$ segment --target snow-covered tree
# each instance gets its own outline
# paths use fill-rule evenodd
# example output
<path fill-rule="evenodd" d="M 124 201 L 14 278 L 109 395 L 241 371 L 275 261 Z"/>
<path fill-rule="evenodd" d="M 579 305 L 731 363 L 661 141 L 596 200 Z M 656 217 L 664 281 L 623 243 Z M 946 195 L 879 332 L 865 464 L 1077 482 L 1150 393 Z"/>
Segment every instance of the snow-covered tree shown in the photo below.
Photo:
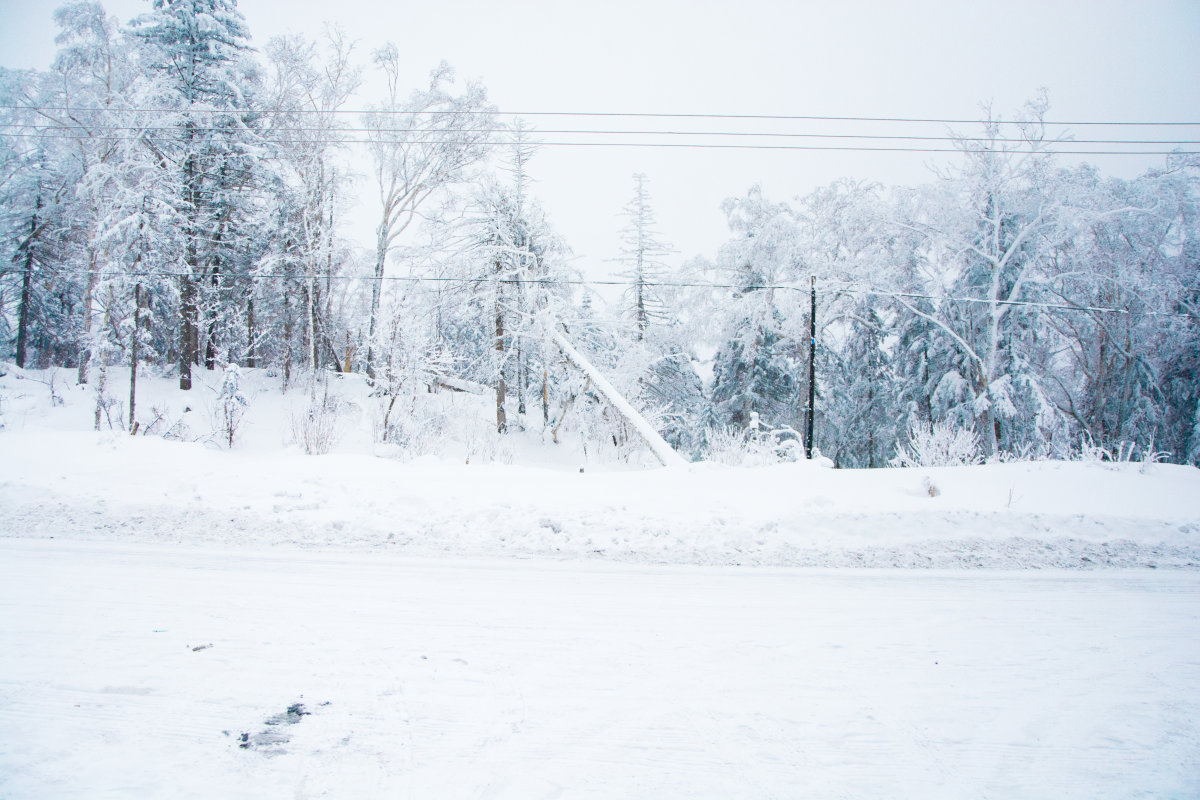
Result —
<path fill-rule="evenodd" d="M 286 256 L 275 250 L 260 264 L 261 271 L 271 276 L 259 298 L 259 308 L 282 291 L 296 296 L 295 308 L 285 309 L 300 319 L 289 319 L 277 326 L 303 342 L 283 348 L 283 369 L 286 382 L 291 376 L 293 355 L 298 351 L 311 371 L 324 364 L 342 365 L 338 344 L 349 332 L 334 319 L 334 278 L 343 266 L 345 249 L 336 233 L 340 205 L 348 189 L 349 169 L 340 159 L 338 139 L 345 127 L 338 114 L 361 84 L 361 70 L 352 63 L 353 46 L 338 28 L 329 28 L 319 44 L 297 36 L 272 38 L 265 49 L 269 70 L 266 104 L 269 136 L 277 166 L 277 181 L 272 193 L 271 215 L 287 232 L 277 231 L 276 241 L 287 241 Z"/>
<path fill-rule="evenodd" d="M 633 175 L 634 193 L 624 210 L 626 222 L 621 231 L 622 249 L 618 262 L 624 268 L 618 275 L 630 282 L 625 294 L 625 301 L 636 330 L 636 341 L 643 340 L 652 321 L 662 321 L 666 315 L 660 284 L 669 268 L 663 259 L 673 252 L 655 228 L 656 221 L 647 186 L 648 179 L 644 173 L 637 173 Z"/>
<path fill-rule="evenodd" d="M 397 242 L 431 196 L 444 187 L 463 179 L 487 154 L 495 126 L 495 108 L 488 103 L 485 88 L 478 83 L 468 82 L 460 95 L 453 94 L 454 72 L 444 61 L 431 74 L 429 87 L 405 97 L 401 94 L 400 54 L 394 43 L 375 51 L 374 61 L 387 83 L 386 99 L 365 116 L 382 214 L 376 230 L 375 260 L 368 326 L 366 370 L 373 377 L 375 369 L 376 335 L 380 325 L 379 314 L 386 263 Z"/>
<path fill-rule="evenodd" d="M 174 212 L 178 220 L 178 234 L 174 237 L 174 269 L 178 271 L 180 389 L 191 389 L 193 365 L 200 363 L 202 305 L 206 329 L 203 356 L 206 367 L 214 368 L 222 330 L 240 315 L 232 314 L 231 281 L 248 268 L 237 249 L 252 237 L 242 227 L 246 221 L 248 199 L 262 152 L 258 113 L 253 110 L 256 67 L 250 57 L 249 33 L 234 0 L 154 0 L 153 10 L 132 21 L 132 34 L 139 40 L 143 82 L 138 88 L 137 101 L 141 106 L 160 110 L 154 130 L 147 130 L 143 141 L 175 190 Z"/>
<path fill-rule="evenodd" d="M 1036 362 L 1045 356 L 1038 341 L 1043 325 L 1039 307 L 1023 304 L 1038 299 L 1048 277 L 1053 249 L 1070 236 L 1070 212 L 1052 184 L 1052 170 L 1044 139 L 1044 100 L 1027 105 L 1024 115 L 1011 125 L 989 117 L 980 136 L 959 139 L 964 163 L 956 174 L 943 178 L 939 203 L 921 203 L 914 216 L 903 218 L 899 223 L 921 234 L 925 241 L 920 256 L 928 283 L 896 287 L 905 292 L 939 297 L 928 312 L 901 294 L 896 297 L 912 314 L 925 318 L 947 339 L 948 360 L 937 365 L 931 408 L 938 419 L 953 417 L 961 424 L 973 424 L 987 453 L 1048 445 L 1065 430 Z"/>
<path fill-rule="evenodd" d="M 787 205 L 769 202 L 756 186 L 743 198 L 730 199 L 723 204 L 734 237 L 721 248 L 716 267 L 723 282 L 734 287 L 722 301 L 722 342 L 714 359 L 711 427 L 730 426 L 741 429 L 756 419 L 769 428 L 802 429 L 807 381 L 806 315 L 801 309 L 801 294 L 779 286 L 796 283 L 803 255 L 798 249 L 795 214 Z"/>

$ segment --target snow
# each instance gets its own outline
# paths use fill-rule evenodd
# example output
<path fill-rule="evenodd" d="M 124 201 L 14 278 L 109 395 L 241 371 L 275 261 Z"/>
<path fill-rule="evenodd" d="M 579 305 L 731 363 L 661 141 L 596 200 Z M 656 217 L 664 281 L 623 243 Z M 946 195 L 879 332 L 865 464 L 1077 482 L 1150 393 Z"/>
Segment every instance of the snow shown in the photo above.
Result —
<path fill-rule="evenodd" d="M 292 427 L 315 393 L 305 385 L 281 394 L 277 379 L 246 369 L 239 385 L 247 400 L 234 449 L 226 449 L 220 416 L 221 373 L 206 373 L 192 394 L 179 393 L 164 379 L 141 378 L 140 418 L 164 417 L 159 429 L 186 429 L 194 442 L 113 431 L 92 432 L 94 392 L 56 380 L 61 405 L 52 405 L 49 375 L 0 378 L 0 529 L 13 537 L 49 537 L 130 542 L 201 542 L 224 547 L 275 545 L 398 550 L 409 555 L 510 556 L 599 559 L 658 564 L 992 568 L 1140 566 L 1200 567 L 1200 469 L 1170 465 L 1044 462 L 922 469 L 833 470 L 811 461 L 748 469 L 701 462 L 647 470 L 634 463 L 584 456 L 579 446 L 555 446 L 537 431 L 502 438 L 494 433 L 489 398 L 457 392 L 421 393 L 392 412 L 407 415 L 418 457 L 387 458 L 405 451 L 372 445 L 373 420 L 381 404 L 357 378 L 331 379 L 329 391 L 342 415 L 343 438 L 328 456 L 306 456 L 293 442 Z M 423 438 L 422 426 L 464 431 L 462 440 Z"/>
<path fill-rule="evenodd" d="M 0 539 L 0 760 L 0 795 L 7 797 L 860 797 L 1185 797 L 1200 793 L 1200 574 L 1186 571 L 1003 572 L 750 569 L 450 559 L 420 560 L 384 553 Z M 298 704 L 308 713 L 287 724 L 287 709 Z"/>
<path fill-rule="evenodd" d="M 810 462 L 744 469 L 705 463 L 652 468 L 616 453 L 549 443 L 538 430 L 487 440 L 490 397 L 453 392 L 418 394 L 406 408 L 413 427 L 437 425 L 442 449 L 413 452 L 371 444 L 379 402 L 357 378 L 330 379 L 343 433 L 330 455 L 309 457 L 294 443 L 293 422 L 326 388 L 279 391 L 278 378 L 244 369 L 245 414 L 232 451 L 214 434 L 220 373 L 205 373 L 187 396 L 162 378 L 139 376 L 139 419 L 157 435 L 92 430 L 95 393 L 56 374 L 5 369 L 0 391 L 0 797 L 722 796 L 1063 797 L 1196 796 L 1200 789 L 1200 470 L 1168 465 L 1045 462 L 841 472 Z M 190 442 L 161 438 L 184 421 Z"/>

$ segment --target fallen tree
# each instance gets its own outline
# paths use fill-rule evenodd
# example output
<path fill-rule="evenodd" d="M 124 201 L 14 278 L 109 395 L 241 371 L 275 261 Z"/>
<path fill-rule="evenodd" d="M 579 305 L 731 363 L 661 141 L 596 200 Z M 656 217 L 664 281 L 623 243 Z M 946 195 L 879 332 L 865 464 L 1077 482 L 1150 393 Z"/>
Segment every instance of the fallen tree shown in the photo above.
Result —
<path fill-rule="evenodd" d="M 627 421 L 649 448 L 659 462 L 664 466 L 673 466 L 687 464 L 686 460 L 675 451 L 649 423 L 609 382 L 590 361 L 575 349 L 561 329 L 556 326 L 552 333 L 552 340 L 571 364 L 580 370 L 591 380 L 592 384 L 610 405 L 618 413 Z"/>

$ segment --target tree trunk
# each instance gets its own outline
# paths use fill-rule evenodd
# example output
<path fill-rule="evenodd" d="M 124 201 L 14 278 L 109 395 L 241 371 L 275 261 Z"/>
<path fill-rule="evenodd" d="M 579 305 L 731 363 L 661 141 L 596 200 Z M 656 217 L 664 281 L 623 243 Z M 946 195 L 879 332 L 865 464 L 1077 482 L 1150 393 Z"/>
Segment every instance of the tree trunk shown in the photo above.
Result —
<path fill-rule="evenodd" d="M 524 350 L 520 337 L 518 335 L 516 345 L 516 367 L 518 410 L 518 427 L 523 429 L 520 415 L 526 414 L 526 395 L 527 373 Z"/>
<path fill-rule="evenodd" d="M 314 278 L 311 282 L 309 309 L 309 330 L 311 350 L 311 367 L 314 371 L 319 368 L 322 360 L 320 351 L 323 340 L 321 321 L 321 288 L 318 280 Z"/>
<path fill-rule="evenodd" d="M 366 362 L 366 368 L 367 376 L 373 380 L 375 376 L 374 361 L 375 361 L 374 344 L 381 294 L 383 276 L 386 257 L 386 248 L 384 244 L 384 235 L 382 232 L 377 247 L 377 255 L 372 286 L 372 296 L 370 309 L 368 333 L 368 348 Z"/>
<path fill-rule="evenodd" d="M 197 286 L 190 275 L 185 275 L 180 278 L 181 320 L 180 347 L 180 380 L 179 389 L 189 391 L 192 387 L 192 366 L 198 359 L 198 315 Z"/>
<path fill-rule="evenodd" d="M 284 348 L 283 381 L 283 390 L 287 389 L 290 383 L 293 354 L 292 342 L 293 332 L 293 322 L 291 310 L 291 292 L 285 288 L 283 295 L 283 316 L 284 334 L 283 338 Z"/>
<path fill-rule="evenodd" d="M 255 348 L 256 326 L 253 298 L 248 296 L 247 301 L 246 317 L 247 331 L 247 348 L 245 360 L 246 367 L 251 368 L 256 368 Z"/>
<path fill-rule="evenodd" d="M 497 284 L 496 293 L 496 363 L 497 367 L 496 388 L 496 432 L 505 433 L 509 428 L 508 416 L 504 412 L 504 400 L 510 391 L 504 382 L 504 308 L 500 302 L 500 288 Z M 500 264 L 496 263 L 496 270 L 498 276 L 500 271 Z"/>
<path fill-rule="evenodd" d="M 982 386 L 977 395 L 985 398 L 985 410 L 977 418 L 977 425 L 979 426 L 980 440 L 983 446 L 985 459 L 996 454 L 998 446 L 996 431 L 995 418 L 992 405 L 992 400 L 989 393 L 989 381 L 985 375 L 982 382 Z"/>
<path fill-rule="evenodd" d="M 32 286 L 32 268 L 33 264 L 32 249 L 32 243 L 30 243 L 25 255 L 20 300 L 18 310 L 18 324 L 16 348 L 16 365 L 20 368 L 25 368 L 27 356 L 27 347 Z"/>
<path fill-rule="evenodd" d="M 645 286 L 642 262 L 642 254 L 639 250 L 636 274 L 636 284 L 635 288 L 636 294 L 636 341 L 640 342 L 644 340 L 645 332 L 648 326 L 648 318 L 645 301 Z"/>
<path fill-rule="evenodd" d="M 135 429 L 136 392 L 140 334 L 142 301 L 141 284 L 137 283 L 135 287 L 134 317 L 131 343 L 129 421 L 131 431 Z"/>
<path fill-rule="evenodd" d="M 211 280 L 213 295 L 210 299 L 206 313 L 207 331 L 204 360 L 206 370 L 215 371 L 217 350 L 216 345 L 218 322 L 218 309 L 221 304 L 220 297 L 221 292 L 220 285 L 220 265 L 214 265 Z"/>
<path fill-rule="evenodd" d="M 312 300 L 310 289 L 311 279 L 307 279 L 300 289 L 301 296 L 299 312 L 302 316 L 301 323 L 301 336 L 300 349 L 302 365 L 311 367 L 312 345 L 312 316 L 311 312 Z"/>
<path fill-rule="evenodd" d="M 34 243 L 37 236 L 39 222 L 38 213 L 42 207 L 42 200 L 40 192 L 35 200 L 35 210 L 30 219 L 29 235 L 25 243 L 22 284 L 18 314 L 18 327 L 16 349 L 16 365 L 23 370 L 26 366 L 30 311 L 32 299 L 32 275 L 34 264 Z"/>
<path fill-rule="evenodd" d="M 108 362 L 101 353 L 99 360 L 99 372 L 96 389 L 96 403 L 94 425 L 95 430 L 99 432 L 102 414 L 107 417 L 106 399 Z M 113 307 L 115 303 L 111 282 L 108 288 L 108 295 L 104 315 L 103 330 L 107 331 L 111 326 L 112 320 L 111 316 Z M 111 429 L 112 421 L 109 417 L 109 424 Z"/>
<path fill-rule="evenodd" d="M 93 320 L 95 297 L 95 293 L 98 283 L 98 260 L 95 248 L 89 244 L 88 249 L 88 273 L 85 294 L 83 300 L 82 340 L 79 347 L 77 382 L 81 384 L 88 384 L 88 370 L 94 336 L 93 329 Z"/>
<path fill-rule="evenodd" d="M 192 389 L 192 365 L 198 363 L 199 349 L 198 288 L 195 283 L 199 262 L 199 178 L 195 155 L 192 149 L 195 132 L 193 123 L 190 117 L 184 123 L 184 137 L 188 153 L 184 162 L 183 190 L 186 207 L 184 274 L 180 279 L 180 390 Z"/>
<path fill-rule="evenodd" d="M 504 434 L 507 430 L 507 421 L 504 407 L 507 391 L 504 375 L 504 333 L 503 314 L 500 300 L 498 294 L 496 303 L 495 320 L 495 347 L 497 354 L 498 372 L 496 392 L 496 407 L 497 431 Z"/>

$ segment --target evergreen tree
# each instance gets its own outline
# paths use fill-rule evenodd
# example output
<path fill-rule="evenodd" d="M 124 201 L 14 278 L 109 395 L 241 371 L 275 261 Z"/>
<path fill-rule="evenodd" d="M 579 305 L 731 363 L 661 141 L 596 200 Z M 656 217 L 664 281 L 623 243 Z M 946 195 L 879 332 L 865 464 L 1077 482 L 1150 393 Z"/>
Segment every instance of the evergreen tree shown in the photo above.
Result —
<path fill-rule="evenodd" d="M 712 398 L 714 423 L 744 428 L 756 420 L 768 429 L 801 429 L 806 399 L 806 349 L 801 345 L 807 338 L 807 316 L 800 308 L 800 293 L 772 287 L 795 281 L 800 258 L 794 213 L 786 205 L 768 203 L 757 186 L 744 198 L 726 201 L 725 210 L 735 237 L 721 249 L 717 266 L 723 281 L 735 287 L 727 297 L 723 341 L 714 359 Z"/>
<path fill-rule="evenodd" d="M 245 202 L 255 180 L 255 164 L 262 152 L 257 113 L 252 110 L 255 69 L 249 57 L 249 33 L 234 0 L 154 0 L 153 10 L 133 20 L 132 31 L 140 42 L 144 81 L 138 103 L 161 110 L 159 125 L 166 133 L 147 135 L 146 144 L 176 191 L 172 206 L 179 225 L 173 244 L 173 261 L 178 272 L 180 389 L 192 388 L 192 368 L 203 357 L 207 368 L 214 369 L 221 337 L 230 322 L 231 284 L 248 266 L 239 262 L 238 249 L 247 215 Z M 208 331 L 201 351 L 202 314 Z"/>

